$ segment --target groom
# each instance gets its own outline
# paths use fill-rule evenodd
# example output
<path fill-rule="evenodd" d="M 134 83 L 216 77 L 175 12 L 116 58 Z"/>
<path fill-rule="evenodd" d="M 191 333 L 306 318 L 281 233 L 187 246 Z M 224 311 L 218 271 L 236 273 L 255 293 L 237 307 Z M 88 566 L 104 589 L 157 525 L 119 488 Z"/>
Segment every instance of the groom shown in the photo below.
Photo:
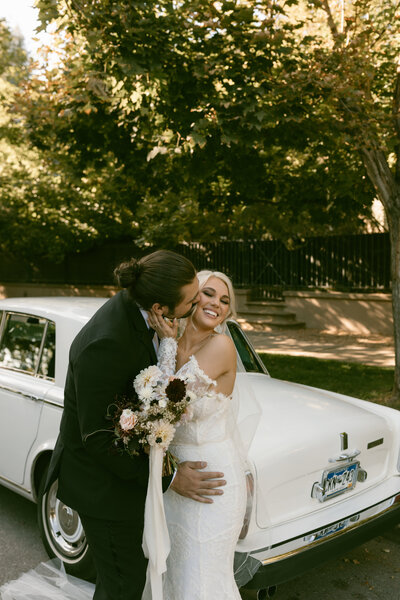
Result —
<path fill-rule="evenodd" d="M 143 455 L 132 457 L 112 451 L 112 436 L 109 431 L 110 423 L 106 418 L 108 407 L 117 396 L 131 395 L 133 378 L 144 368 L 157 362 L 154 342 L 146 319 L 148 310 L 152 309 L 159 314 L 172 318 L 189 316 L 199 299 L 198 283 L 194 267 L 187 259 L 173 252 L 161 250 L 144 257 L 138 261 L 134 259 L 119 266 L 115 272 L 123 289 L 101 307 L 79 333 L 71 346 L 65 392 L 64 407 L 59 436 L 49 469 L 47 489 L 58 476 L 58 498 L 79 513 L 98 574 L 94 600 L 139 600 L 144 586 L 146 563 L 141 547 L 148 476 L 148 457 Z M 180 464 L 171 484 L 171 477 L 163 479 L 164 490 L 170 485 L 177 493 L 201 502 L 212 502 L 210 496 L 222 493 L 223 474 L 204 471 L 205 463 L 188 462 Z"/>

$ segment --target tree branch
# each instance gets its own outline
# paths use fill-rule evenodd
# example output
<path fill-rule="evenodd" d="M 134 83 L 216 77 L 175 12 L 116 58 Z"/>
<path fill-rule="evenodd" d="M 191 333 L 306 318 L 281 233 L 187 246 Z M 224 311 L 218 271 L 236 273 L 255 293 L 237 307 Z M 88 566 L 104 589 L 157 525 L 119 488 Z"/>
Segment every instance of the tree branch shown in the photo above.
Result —
<path fill-rule="evenodd" d="M 376 44 L 384 35 L 389 29 L 391 23 L 388 24 L 388 25 L 383 28 L 372 43 L 370 47 L 373 48 Z M 400 0 L 399 0 L 395 6 L 393 8 L 393 16 L 395 16 L 400 7 Z"/>
<path fill-rule="evenodd" d="M 385 154 L 380 148 L 363 146 L 361 152 L 368 175 L 377 193 L 385 208 L 388 218 L 391 213 L 396 212 L 400 213 L 400 186 L 397 185 L 392 172 L 387 161 Z"/>
<path fill-rule="evenodd" d="M 321 0 L 321 3 L 327 15 L 328 23 L 329 26 L 331 30 L 331 32 L 334 38 L 338 37 L 339 32 L 333 17 L 329 4 L 328 0 Z"/>

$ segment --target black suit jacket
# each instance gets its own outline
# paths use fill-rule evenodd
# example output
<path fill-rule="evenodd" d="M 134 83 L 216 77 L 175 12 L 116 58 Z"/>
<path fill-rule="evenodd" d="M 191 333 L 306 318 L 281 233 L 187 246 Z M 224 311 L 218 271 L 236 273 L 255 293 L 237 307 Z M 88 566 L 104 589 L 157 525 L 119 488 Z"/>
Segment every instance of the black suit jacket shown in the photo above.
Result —
<path fill-rule="evenodd" d="M 58 496 L 60 500 L 82 514 L 98 518 L 121 520 L 134 518 L 138 508 L 142 515 L 148 480 L 148 459 L 146 455 L 136 457 L 112 452 L 113 435 L 109 432 L 111 423 L 106 419 L 107 409 L 117 395 L 131 394 L 133 380 L 140 370 L 156 362 L 156 354 L 145 322 L 137 306 L 124 289 L 103 305 L 77 335 L 71 346 L 68 371 L 65 388 L 64 407 L 59 436 L 49 469 L 46 488 L 58 477 Z M 171 478 L 164 478 L 163 488 L 169 484 Z"/>

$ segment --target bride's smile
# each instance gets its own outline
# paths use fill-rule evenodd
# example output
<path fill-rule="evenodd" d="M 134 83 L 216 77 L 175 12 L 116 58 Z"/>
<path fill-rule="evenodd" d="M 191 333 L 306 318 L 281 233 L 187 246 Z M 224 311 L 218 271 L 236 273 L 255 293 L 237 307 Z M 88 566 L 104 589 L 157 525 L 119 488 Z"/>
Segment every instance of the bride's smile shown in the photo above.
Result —
<path fill-rule="evenodd" d="M 230 300 L 228 288 L 222 280 L 216 277 L 212 276 L 207 281 L 205 286 L 200 291 L 200 299 L 193 317 L 193 322 L 197 328 L 213 329 L 223 321 L 224 321 L 230 310 Z"/>

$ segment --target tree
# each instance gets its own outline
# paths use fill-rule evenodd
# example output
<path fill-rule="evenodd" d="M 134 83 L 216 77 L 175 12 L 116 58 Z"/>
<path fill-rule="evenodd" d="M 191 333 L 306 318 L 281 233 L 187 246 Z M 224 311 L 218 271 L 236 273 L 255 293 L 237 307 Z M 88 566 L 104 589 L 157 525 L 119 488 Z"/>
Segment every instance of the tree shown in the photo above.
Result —
<path fill-rule="evenodd" d="M 391 241 L 391 265 L 396 363 L 393 399 L 400 406 L 400 2 L 396 0 L 387 0 L 383 3 L 378 0 L 354 0 L 339 12 L 333 0 L 311 0 L 302 6 L 308 12 L 308 24 L 314 34 L 314 50 L 308 73 L 297 71 L 291 83 L 298 93 L 304 93 L 315 114 L 328 115 L 331 123 L 331 136 L 337 145 L 346 148 L 360 156 L 369 179 L 385 209 Z M 324 20 L 328 39 L 320 28 Z"/>
<path fill-rule="evenodd" d="M 117 163 L 124 194 L 114 187 L 128 223 L 125 230 L 140 243 L 152 243 L 172 246 L 185 239 L 252 238 L 273 235 L 286 241 L 333 230 L 347 232 L 362 227 L 373 197 L 372 189 L 363 174 L 361 160 L 328 140 L 321 140 L 320 130 L 328 127 L 326 115 L 313 116 L 298 95 L 286 93 L 292 72 L 308 70 L 310 43 L 298 44 L 298 25 L 282 18 L 292 2 L 220 2 L 190 1 L 174 3 L 166 0 L 157 3 L 120 1 L 40 0 L 42 26 L 56 18 L 60 31 L 73 36 L 73 44 L 65 55 L 57 83 L 57 96 L 50 122 L 55 139 L 62 140 L 69 152 L 64 164 L 78 176 L 100 161 L 106 149 Z M 36 122 L 36 144 L 45 137 Z M 107 196 L 103 194 L 100 204 L 107 205 Z"/>

